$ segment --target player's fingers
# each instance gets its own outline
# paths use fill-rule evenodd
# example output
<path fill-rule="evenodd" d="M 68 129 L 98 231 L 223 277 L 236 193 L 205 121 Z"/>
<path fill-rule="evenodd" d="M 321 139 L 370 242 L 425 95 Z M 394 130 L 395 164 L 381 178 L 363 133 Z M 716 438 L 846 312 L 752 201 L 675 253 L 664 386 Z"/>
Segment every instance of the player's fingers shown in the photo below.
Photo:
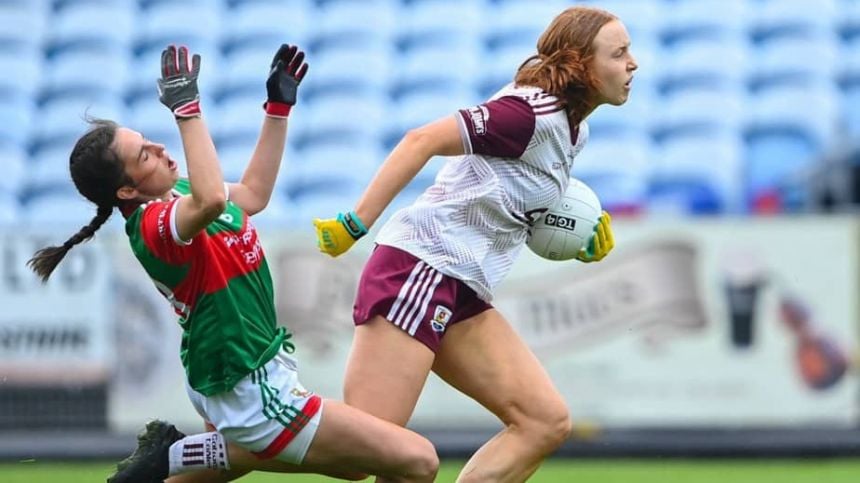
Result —
<path fill-rule="evenodd" d="M 605 222 L 606 227 L 605 232 L 606 230 L 606 239 L 608 251 L 609 250 L 613 249 L 615 244 L 614 239 L 614 235 L 613 231 L 611 227 L 611 218 L 608 213 L 604 212 L 606 216 L 606 224 Z"/>

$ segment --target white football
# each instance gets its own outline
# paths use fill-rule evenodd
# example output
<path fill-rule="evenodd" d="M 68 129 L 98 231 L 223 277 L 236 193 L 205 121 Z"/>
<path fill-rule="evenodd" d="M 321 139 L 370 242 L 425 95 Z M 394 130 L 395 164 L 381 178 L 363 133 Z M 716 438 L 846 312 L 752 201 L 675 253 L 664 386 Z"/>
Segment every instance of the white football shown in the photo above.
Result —
<path fill-rule="evenodd" d="M 535 254 L 546 259 L 559 261 L 573 259 L 587 245 L 602 212 L 600 201 L 594 191 L 583 182 L 574 178 L 570 178 L 569 186 L 560 200 L 557 206 L 549 210 L 531 227 L 527 245 Z"/>

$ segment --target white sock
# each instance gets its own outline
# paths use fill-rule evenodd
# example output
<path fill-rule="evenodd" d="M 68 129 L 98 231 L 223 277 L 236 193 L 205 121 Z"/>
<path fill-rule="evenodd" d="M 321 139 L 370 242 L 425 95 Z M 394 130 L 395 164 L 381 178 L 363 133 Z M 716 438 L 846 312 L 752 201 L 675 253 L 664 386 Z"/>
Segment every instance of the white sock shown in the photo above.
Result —
<path fill-rule="evenodd" d="M 171 476 L 191 471 L 209 469 L 230 470 L 225 440 L 219 431 L 199 434 L 191 435 L 173 443 L 169 449 L 169 475 Z"/>

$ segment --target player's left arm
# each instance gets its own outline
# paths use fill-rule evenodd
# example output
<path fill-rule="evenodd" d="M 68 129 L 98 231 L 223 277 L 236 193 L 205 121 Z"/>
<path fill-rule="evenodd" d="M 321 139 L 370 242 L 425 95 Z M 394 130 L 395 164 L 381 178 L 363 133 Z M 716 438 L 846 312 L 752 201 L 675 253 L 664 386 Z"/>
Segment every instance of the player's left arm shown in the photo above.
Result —
<path fill-rule="evenodd" d="M 359 239 L 364 236 L 394 198 L 415 176 L 433 156 L 453 156 L 466 154 L 456 119 L 453 115 L 436 120 L 419 128 L 408 131 L 382 164 L 352 211 L 338 214 L 336 218 L 314 220 L 319 249 L 323 252 L 334 257 L 346 252 Z"/>
<path fill-rule="evenodd" d="M 285 147 L 289 112 L 296 101 L 297 88 L 307 72 L 307 65 L 304 61 L 304 53 L 295 46 L 284 44 L 279 48 L 272 61 L 269 76 L 266 83 L 268 97 L 264 106 L 266 114 L 256 147 L 239 183 L 229 184 L 230 199 L 247 213 L 253 215 L 263 210 L 271 199 Z"/>

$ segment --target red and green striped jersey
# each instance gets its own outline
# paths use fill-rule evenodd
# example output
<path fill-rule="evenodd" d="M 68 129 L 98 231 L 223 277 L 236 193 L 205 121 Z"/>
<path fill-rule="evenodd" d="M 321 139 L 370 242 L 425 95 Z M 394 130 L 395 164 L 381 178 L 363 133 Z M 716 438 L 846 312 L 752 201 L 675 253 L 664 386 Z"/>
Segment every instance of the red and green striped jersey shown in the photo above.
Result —
<path fill-rule="evenodd" d="M 133 252 L 160 291 L 173 304 L 183 331 L 180 354 L 190 386 L 195 390 L 207 396 L 230 390 L 243 377 L 264 365 L 283 347 L 292 350 L 287 329 L 277 326 L 271 275 L 257 233 L 246 213 L 229 200 L 223 214 L 188 242 L 182 241 L 177 234 L 174 217 L 179 196 L 167 201 L 155 201 L 142 205 L 127 215 L 126 230 Z M 175 195 L 190 194 L 190 185 L 187 179 L 180 179 L 174 187 Z"/>

